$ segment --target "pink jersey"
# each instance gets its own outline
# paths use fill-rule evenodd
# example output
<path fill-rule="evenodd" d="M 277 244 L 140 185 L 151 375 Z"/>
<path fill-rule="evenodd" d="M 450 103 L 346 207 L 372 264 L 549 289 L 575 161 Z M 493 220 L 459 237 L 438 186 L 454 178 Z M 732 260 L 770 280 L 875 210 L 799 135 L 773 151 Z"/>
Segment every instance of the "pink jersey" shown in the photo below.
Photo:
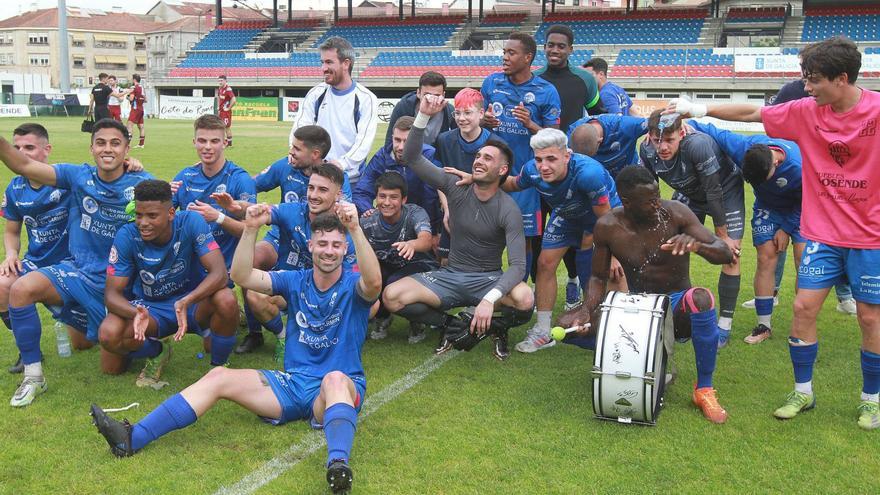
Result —
<path fill-rule="evenodd" d="M 880 133 L 877 126 L 880 121 L 880 93 L 862 89 L 861 99 L 855 107 L 846 113 L 836 114 L 829 105 L 818 106 L 814 98 L 805 98 L 780 105 L 764 107 L 761 113 L 766 132 L 769 136 L 792 140 L 800 147 L 803 157 L 803 190 L 801 232 L 804 237 L 833 246 L 866 249 L 880 249 L 880 156 Z"/>
<path fill-rule="evenodd" d="M 235 95 L 231 88 L 228 85 L 224 88 L 219 90 L 219 111 L 224 112 L 229 112 L 231 107 L 232 101 Z"/>

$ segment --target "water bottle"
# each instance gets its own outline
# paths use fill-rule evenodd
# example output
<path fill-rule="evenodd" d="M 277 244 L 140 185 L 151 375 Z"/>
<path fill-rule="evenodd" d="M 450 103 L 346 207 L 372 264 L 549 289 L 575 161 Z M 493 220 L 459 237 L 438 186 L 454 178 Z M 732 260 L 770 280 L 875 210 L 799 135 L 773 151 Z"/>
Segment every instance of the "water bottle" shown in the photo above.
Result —
<path fill-rule="evenodd" d="M 56 321 L 54 325 L 58 355 L 63 358 L 70 357 L 72 353 L 71 350 L 71 345 L 67 329 L 63 323 Z"/>

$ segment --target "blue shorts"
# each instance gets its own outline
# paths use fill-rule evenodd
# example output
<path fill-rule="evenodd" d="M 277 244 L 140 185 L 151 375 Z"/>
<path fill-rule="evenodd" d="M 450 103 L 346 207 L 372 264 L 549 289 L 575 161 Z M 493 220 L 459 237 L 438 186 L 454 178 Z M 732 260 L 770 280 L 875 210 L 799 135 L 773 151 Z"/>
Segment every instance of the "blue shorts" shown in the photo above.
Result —
<path fill-rule="evenodd" d="M 796 243 L 803 243 L 807 241 L 800 235 L 800 222 L 801 212 L 797 210 L 790 212 L 781 212 L 773 210 L 758 208 L 753 208 L 753 217 L 751 221 L 752 231 L 753 245 L 758 246 L 773 240 L 774 235 L 781 229 L 791 237 L 791 242 Z"/>
<path fill-rule="evenodd" d="M 151 301 L 139 299 L 130 301 L 130 304 L 135 307 L 140 305 L 146 307 L 150 316 L 156 320 L 158 329 L 158 338 L 163 338 L 176 333 L 178 329 L 178 325 L 174 306 L 178 298 L 159 301 Z M 187 309 L 187 333 L 192 333 L 202 336 L 202 330 L 196 320 L 195 315 L 198 307 L 198 303 L 189 305 Z"/>
<path fill-rule="evenodd" d="M 313 404 L 319 393 L 322 379 L 278 370 L 265 370 L 257 370 L 266 378 L 282 409 L 281 417 L 277 419 L 269 418 L 263 418 L 268 422 L 277 425 L 300 419 L 309 419 L 313 417 Z M 364 377 L 360 376 L 354 377 L 348 376 L 354 383 L 357 393 L 355 404 L 356 412 L 360 411 L 366 391 L 366 383 Z"/>
<path fill-rule="evenodd" d="M 533 237 L 541 235 L 543 230 L 541 223 L 542 218 L 538 192 L 535 189 L 532 188 L 521 191 L 510 193 L 510 195 L 518 205 L 522 215 L 524 234 L 527 237 Z"/>
<path fill-rule="evenodd" d="M 104 303 L 104 291 L 94 287 L 81 278 L 76 268 L 68 262 L 62 262 L 55 265 L 40 268 L 36 270 L 48 278 L 62 299 L 63 303 L 62 307 L 59 311 L 59 315 L 65 314 L 65 307 L 72 314 L 73 309 L 79 306 L 80 311 L 84 311 L 87 319 L 86 332 L 86 338 L 92 342 L 98 342 L 98 329 L 100 324 L 106 316 L 107 312 Z M 79 330 L 82 330 L 74 325 L 70 325 Z"/>
<path fill-rule="evenodd" d="M 73 303 L 60 306 L 46 306 L 54 319 L 61 322 L 82 333 L 86 333 L 88 323 L 85 311 L 78 303 Z M 39 270 L 39 267 L 29 259 L 25 258 L 21 260 L 22 264 L 22 270 L 19 276 L 23 276 L 31 272 Z"/>
<path fill-rule="evenodd" d="M 551 214 L 542 238 L 542 249 L 552 249 L 566 247 L 573 247 L 576 249 L 580 249 L 582 241 L 584 235 L 591 235 L 596 222 L 596 215 L 589 214 L 573 219 L 561 218 L 554 210 Z"/>
<path fill-rule="evenodd" d="M 880 249 L 861 249 L 830 246 L 816 241 L 808 241 L 798 269 L 798 287 L 804 289 L 825 289 L 837 284 L 849 281 L 854 299 L 860 302 L 872 304 L 880 304 Z"/>

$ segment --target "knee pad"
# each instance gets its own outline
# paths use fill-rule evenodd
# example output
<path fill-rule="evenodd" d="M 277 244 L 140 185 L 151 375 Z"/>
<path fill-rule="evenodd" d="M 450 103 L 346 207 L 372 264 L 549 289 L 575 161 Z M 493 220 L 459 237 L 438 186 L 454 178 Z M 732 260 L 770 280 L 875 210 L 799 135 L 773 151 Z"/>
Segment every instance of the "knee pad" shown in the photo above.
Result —
<path fill-rule="evenodd" d="M 685 312 L 692 313 L 698 313 L 714 309 L 715 305 L 715 301 L 714 296 L 710 290 L 699 287 L 687 289 L 682 299 L 682 305 Z M 697 299 L 703 299 L 702 293 L 708 295 L 708 307 L 701 309 L 704 304 L 697 304 L 694 298 L 696 294 Z"/>

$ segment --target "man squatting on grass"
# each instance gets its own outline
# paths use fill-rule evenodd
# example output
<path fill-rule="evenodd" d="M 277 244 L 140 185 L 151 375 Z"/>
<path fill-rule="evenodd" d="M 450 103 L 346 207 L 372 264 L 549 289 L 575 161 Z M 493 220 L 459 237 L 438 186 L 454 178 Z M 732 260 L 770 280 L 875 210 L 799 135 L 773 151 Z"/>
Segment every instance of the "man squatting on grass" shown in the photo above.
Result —
<path fill-rule="evenodd" d="M 337 216 L 323 213 L 311 223 L 312 238 L 308 241 L 315 268 L 301 270 L 268 272 L 253 268 L 254 245 L 259 228 L 270 220 L 270 206 L 265 204 L 251 205 L 246 212 L 245 227 L 233 259 L 231 275 L 234 282 L 250 290 L 283 296 L 293 317 L 287 322 L 288 332 L 299 337 L 286 340 L 284 371 L 244 369 L 214 368 L 198 381 L 164 402 L 135 425 L 114 420 L 96 405 L 91 405 L 91 414 L 100 433 L 105 437 L 114 455 L 122 457 L 132 455 L 160 436 L 192 424 L 221 399 L 234 401 L 272 424 L 282 424 L 292 420 L 309 419 L 315 427 L 322 424 L 328 447 L 327 480 L 334 494 L 350 490 L 352 475 L 348 463 L 356 429 L 357 413 L 365 397 L 366 383 L 361 358 L 361 350 L 365 338 L 369 312 L 381 290 L 381 274 L 378 262 L 359 225 L 357 210 L 353 204 L 341 203 L 336 208 Z M 347 249 L 346 229 L 355 245 L 360 273 L 342 269 Z"/>

